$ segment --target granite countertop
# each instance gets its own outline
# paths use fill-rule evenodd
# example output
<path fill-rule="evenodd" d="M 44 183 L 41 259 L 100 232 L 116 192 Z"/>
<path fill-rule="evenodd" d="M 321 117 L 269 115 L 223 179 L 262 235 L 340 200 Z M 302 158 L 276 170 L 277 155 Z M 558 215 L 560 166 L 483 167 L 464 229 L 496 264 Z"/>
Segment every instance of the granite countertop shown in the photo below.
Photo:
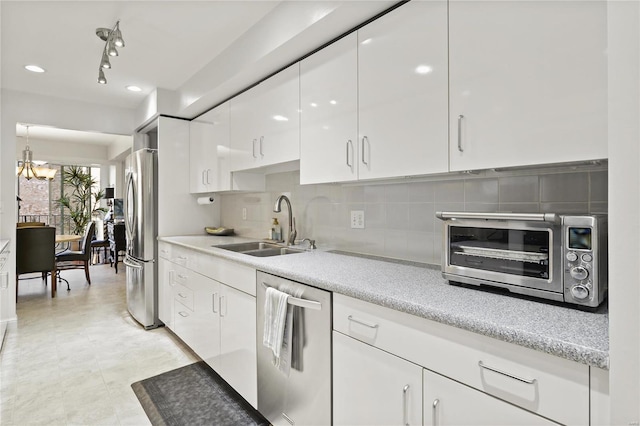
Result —
<path fill-rule="evenodd" d="M 606 302 L 595 312 L 588 311 L 447 284 L 442 277 L 439 267 L 417 266 L 334 253 L 319 250 L 291 255 L 260 258 L 211 247 L 214 245 L 250 241 L 241 237 L 177 236 L 158 238 L 161 240 L 241 263 L 263 271 L 331 291 L 418 316 L 589 365 L 605 369 L 609 368 L 608 308 Z"/>

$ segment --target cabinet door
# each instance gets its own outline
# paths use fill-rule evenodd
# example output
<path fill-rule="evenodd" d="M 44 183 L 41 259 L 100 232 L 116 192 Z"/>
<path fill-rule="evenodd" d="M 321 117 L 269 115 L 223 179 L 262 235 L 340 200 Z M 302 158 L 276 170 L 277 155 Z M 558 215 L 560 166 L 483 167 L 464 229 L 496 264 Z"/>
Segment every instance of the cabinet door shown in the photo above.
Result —
<path fill-rule="evenodd" d="M 333 424 L 341 425 L 422 425 L 422 368 L 409 362 L 334 331 L 333 336 Z"/>
<path fill-rule="evenodd" d="M 219 318 L 220 307 L 219 300 L 221 292 L 221 287 L 220 283 L 192 271 L 193 280 L 191 281 L 194 285 L 194 316 L 191 324 L 194 341 L 188 344 L 201 358 L 215 369 L 219 368 L 219 364 L 216 360 L 220 352 L 220 316 Z"/>
<path fill-rule="evenodd" d="M 254 92 L 255 88 L 240 94 L 230 100 L 230 114 L 229 118 L 230 128 L 229 132 L 230 138 L 230 150 L 229 165 L 231 171 L 245 170 L 256 166 L 258 159 L 256 149 L 259 132 L 256 114 L 256 105 Z"/>
<path fill-rule="evenodd" d="M 190 123 L 190 193 L 197 193 L 222 191 L 231 189 L 229 167 L 227 159 L 229 148 L 229 103 L 227 102 L 203 115 Z"/>
<path fill-rule="evenodd" d="M 448 66 L 447 37 L 447 2 L 443 0 L 409 2 L 358 30 L 358 96 L 360 149 L 359 178 L 364 179 L 448 172 Z"/>
<path fill-rule="evenodd" d="M 213 126 L 212 124 L 201 121 L 191 121 L 190 124 L 190 180 L 190 193 L 200 193 L 208 191 L 208 186 L 206 178 L 206 174 L 209 167 L 209 149 L 207 142 L 211 143 L 210 136 Z"/>
<path fill-rule="evenodd" d="M 607 158 L 607 6 L 605 1 L 454 1 L 450 2 L 449 16 L 450 66 L 450 169 L 454 171 Z"/>
<path fill-rule="evenodd" d="M 232 152 L 230 170 L 235 171 L 251 169 L 295 160 L 299 160 L 299 65 L 295 64 L 232 99 L 230 103 L 230 144 Z"/>
<path fill-rule="evenodd" d="M 221 285 L 220 301 L 221 341 L 220 353 L 217 372 L 253 406 L 257 408 L 257 369 L 256 346 L 256 298 L 252 296 L 225 285 Z"/>
<path fill-rule="evenodd" d="M 257 144 L 258 166 L 266 166 L 300 159 L 299 138 L 300 129 L 299 124 L 299 65 L 296 63 L 265 81 L 257 88 L 258 95 L 256 100 L 258 127 L 260 131 Z"/>
<path fill-rule="evenodd" d="M 474 426 L 490 425 L 495 426 L 542 425 L 553 425 L 558 424 L 471 388 L 428 370 L 424 370 L 424 426 L 461 426 L 465 425 Z"/>
<path fill-rule="evenodd" d="M 158 315 L 160 320 L 164 323 L 166 327 L 172 330 L 174 329 L 173 320 L 173 284 L 172 280 L 174 271 L 172 267 L 172 263 L 165 259 L 159 257 L 158 264 L 158 275 L 159 279 L 158 286 Z"/>
<path fill-rule="evenodd" d="M 300 184 L 348 181 L 357 179 L 358 167 L 357 113 L 357 36 L 355 32 L 349 35 L 300 62 L 300 95 L 301 101 L 300 128 Z"/>

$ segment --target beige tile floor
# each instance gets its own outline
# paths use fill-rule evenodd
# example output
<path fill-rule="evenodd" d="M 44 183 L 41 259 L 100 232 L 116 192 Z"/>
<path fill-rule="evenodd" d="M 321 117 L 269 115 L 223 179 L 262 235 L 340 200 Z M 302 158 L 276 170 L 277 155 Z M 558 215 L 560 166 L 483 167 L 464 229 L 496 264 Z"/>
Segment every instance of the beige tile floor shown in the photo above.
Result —
<path fill-rule="evenodd" d="M 148 420 L 130 386 L 134 382 L 189 364 L 197 360 L 194 354 L 165 328 L 146 331 L 131 318 L 126 309 L 124 272 L 122 267 L 117 275 L 109 265 L 95 265 L 91 267 L 92 286 L 87 284 L 82 270 L 64 271 L 63 276 L 70 280 L 71 291 L 67 292 L 65 284 L 59 287 L 57 297 L 53 300 L 40 279 L 21 281 L 17 309 L 18 321 L 9 325 L 0 356 L 0 425 L 149 425 Z"/>

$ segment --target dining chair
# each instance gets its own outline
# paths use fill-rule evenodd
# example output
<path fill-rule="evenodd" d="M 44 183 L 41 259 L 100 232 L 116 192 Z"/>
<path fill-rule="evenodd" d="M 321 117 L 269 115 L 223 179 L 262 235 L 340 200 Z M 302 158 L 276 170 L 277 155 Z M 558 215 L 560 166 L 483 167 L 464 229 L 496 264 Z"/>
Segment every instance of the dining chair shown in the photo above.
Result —
<path fill-rule="evenodd" d="M 118 263 L 121 257 L 123 257 L 126 249 L 126 244 L 125 225 L 126 224 L 122 223 L 109 224 L 110 257 L 111 266 L 115 266 L 115 273 L 118 274 Z"/>
<path fill-rule="evenodd" d="M 103 252 L 103 263 L 106 263 L 108 260 L 108 252 L 110 247 L 110 243 L 108 238 L 107 229 L 107 223 L 105 222 L 103 227 L 103 231 L 104 239 L 97 239 L 95 234 L 91 242 L 92 260 L 93 264 L 97 263 L 95 260 L 97 256 L 98 262 L 100 259 L 99 253 L 102 248 Z"/>
<path fill-rule="evenodd" d="M 95 232 L 95 222 L 90 222 L 86 227 L 82 240 L 80 242 L 80 250 L 65 250 L 55 255 L 58 275 L 62 270 L 79 269 L 84 269 L 87 282 L 91 284 L 89 269 L 91 254 L 91 242 Z M 70 290 L 68 282 L 67 283 L 67 290 Z"/>
<path fill-rule="evenodd" d="M 42 226 L 33 226 L 31 227 L 20 227 L 16 229 L 16 302 L 17 302 L 19 275 L 29 273 L 38 272 L 42 273 L 42 278 L 46 286 L 46 278 L 49 273 L 51 274 L 51 298 L 55 297 L 57 287 L 55 278 L 56 274 L 55 240 L 56 230 L 54 227 Z"/>

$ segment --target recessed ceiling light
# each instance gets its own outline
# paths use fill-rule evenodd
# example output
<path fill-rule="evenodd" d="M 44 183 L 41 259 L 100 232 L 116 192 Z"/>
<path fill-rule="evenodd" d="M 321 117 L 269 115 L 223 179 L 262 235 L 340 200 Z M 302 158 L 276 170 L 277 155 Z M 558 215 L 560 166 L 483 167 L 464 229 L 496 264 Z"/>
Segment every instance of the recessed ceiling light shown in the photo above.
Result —
<path fill-rule="evenodd" d="M 37 73 L 44 73 L 45 71 L 46 70 L 41 67 L 37 65 L 31 64 L 29 65 L 25 65 L 27 66 L 23 67 L 29 71 Z"/>
<path fill-rule="evenodd" d="M 133 92 L 140 92 L 142 89 L 140 87 L 132 85 L 128 85 L 130 86 L 126 86 L 126 89 Z"/>

